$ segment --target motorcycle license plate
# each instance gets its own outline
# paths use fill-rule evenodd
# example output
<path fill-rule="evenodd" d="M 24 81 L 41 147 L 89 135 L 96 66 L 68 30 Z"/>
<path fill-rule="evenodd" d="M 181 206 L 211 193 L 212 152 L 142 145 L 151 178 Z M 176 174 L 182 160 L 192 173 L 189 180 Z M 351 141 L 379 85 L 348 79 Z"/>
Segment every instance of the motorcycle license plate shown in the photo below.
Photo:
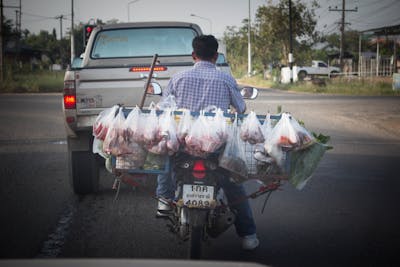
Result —
<path fill-rule="evenodd" d="M 212 202 L 214 199 L 214 186 L 198 185 L 184 184 L 183 187 L 183 199 L 184 205 L 189 207 L 192 208 L 206 208 L 210 207 Z"/>

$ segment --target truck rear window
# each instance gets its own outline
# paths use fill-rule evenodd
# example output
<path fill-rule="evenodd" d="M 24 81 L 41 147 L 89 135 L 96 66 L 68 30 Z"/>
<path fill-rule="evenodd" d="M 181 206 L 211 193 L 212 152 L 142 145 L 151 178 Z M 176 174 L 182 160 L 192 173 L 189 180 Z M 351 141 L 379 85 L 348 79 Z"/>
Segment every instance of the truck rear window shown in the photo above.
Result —
<path fill-rule="evenodd" d="M 157 53 L 160 57 L 161 56 L 191 55 L 192 49 L 192 40 L 197 34 L 193 29 L 187 28 L 139 28 L 135 29 L 123 29 L 107 30 L 99 32 L 96 36 L 91 53 L 91 58 L 105 58 L 138 57 L 152 56 Z"/>

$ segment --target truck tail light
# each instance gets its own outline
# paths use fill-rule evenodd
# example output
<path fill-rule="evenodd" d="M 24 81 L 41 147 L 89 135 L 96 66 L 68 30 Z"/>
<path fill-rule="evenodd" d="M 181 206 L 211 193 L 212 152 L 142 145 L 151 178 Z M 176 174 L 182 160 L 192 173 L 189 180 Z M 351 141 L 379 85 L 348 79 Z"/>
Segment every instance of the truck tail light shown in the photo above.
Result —
<path fill-rule="evenodd" d="M 75 109 L 76 107 L 76 94 L 75 83 L 73 80 L 69 80 L 64 82 L 63 98 L 64 106 L 65 109 Z"/>
<path fill-rule="evenodd" d="M 129 72 L 149 72 L 151 68 L 152 67 L 141 66 L 143 67 L 131 67 L 129 70 Z M 167 69 L 167 67 L 165 66 L 155 66 L 154 69 L 154 71 L 166 71 Z"/>

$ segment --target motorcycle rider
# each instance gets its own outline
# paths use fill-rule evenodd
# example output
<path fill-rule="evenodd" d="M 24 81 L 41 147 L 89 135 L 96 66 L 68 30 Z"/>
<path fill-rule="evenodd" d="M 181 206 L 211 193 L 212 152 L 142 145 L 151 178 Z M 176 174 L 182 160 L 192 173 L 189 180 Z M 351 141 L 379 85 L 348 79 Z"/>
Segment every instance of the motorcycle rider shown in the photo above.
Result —
<path fill-rule="evenodd" d="M 192 69 L 175 74 L 171 79 L 167 87 L 163 92 L 163 97 L 161 101 L 170 95 L 174 96 L 178 108 L 188 109 L 192 111 L 199 111 L 211 105 L 221 108 L 222 110 L 226 110 L 232 106 L 239 113 L 244 113 L 246 106 L 244 101 L 238 89 L 236 81 L 232 76 L 217 69 L 215 64 L 218 56 L 218 43 L 215 37 L 211 35 L 203 35 L 194 38 L 192 42 L 193 51 L 192 56 L 195 62 L 194 66 Z M 256 227 L 249 202 L 246 199 L 232 206 L 237 212 L 237 217 L 235 221 L 235 226 L 237 234 L 242 238 L 242 248 L 245 250 L 253 250 L 260 244 L 256 234 Z M 157 189 L 156 193 L 158 197 L 168 199 L 174 199 L 175 187 L 174 175 L 159 175 Z M 242 185 L 238 185 L 230 181 L 229 176 L 226 176 L 222 181 L 221 185 L 228 199 L 228 201 L 232 203 L 245 197 L 245 192 Z M 157 215 L 161 216 L 171 210 L 170 206 L 159 200 Z"/>

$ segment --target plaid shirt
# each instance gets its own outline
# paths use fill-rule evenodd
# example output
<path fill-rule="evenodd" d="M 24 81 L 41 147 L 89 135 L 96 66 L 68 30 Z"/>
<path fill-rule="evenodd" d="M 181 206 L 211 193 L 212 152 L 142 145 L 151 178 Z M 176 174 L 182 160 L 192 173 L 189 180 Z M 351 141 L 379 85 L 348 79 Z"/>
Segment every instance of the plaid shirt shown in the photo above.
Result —
<path fill-rule="evenodd" d="M 225 111 L 232 105 L 238 113 L 243 113 L 246 107 L 245 103 L 238 89 L 237 84 L 234 78 L 228 74 L 216 69 L 216 67 L 213 63 L 205 61 L 200 61 L 195 63 L 194 67 L 191 69 L 177 74 L 172 77 L 167 87 L 163 92 L 163 99 L 170 95 L 174 95 L 178 108 L 184 108 L 193 111 L 199 111 L 211 105 L 215 105 Z"/>

